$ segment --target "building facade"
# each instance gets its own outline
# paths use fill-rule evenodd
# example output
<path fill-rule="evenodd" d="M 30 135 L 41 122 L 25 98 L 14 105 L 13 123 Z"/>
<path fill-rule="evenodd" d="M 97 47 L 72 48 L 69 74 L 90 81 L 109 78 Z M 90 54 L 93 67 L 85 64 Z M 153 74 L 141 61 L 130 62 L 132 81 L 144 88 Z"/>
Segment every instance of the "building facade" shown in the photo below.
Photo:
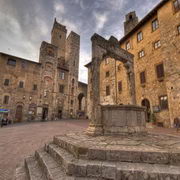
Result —
<path fill-rule="evenodd" d="M 79 114 L 79 104 L 78 95 L 82 93 L 86 102 L 86 95 L 82 89 L 81 84 L 78 80 L 79 64 L 80 36 L 72 31 L 67 38 L 67 31 L 66 27 L 58 23 L 55 19 L 51 34 L 51 43 L 43 42 L 41 43 L 39 59 L 39 62 L 35 62 L 3 53 L 0 53 L 0 64 L 1 62 L 0 71 L 0 80 L 1 84 L 0 89 L 1 96 L 0 97 L 0 105 L 1 109 L 6 109 L 9 111 L 8 116 L 14 122 L 38 120 L 51 120 L 65 118 L 77 118 Z M 87 86 L 85 83 L 84 87 L 87 91 Z M 87 110 L 84 106 L 83 113 Z"/>
<path fill-rule="evenodd" d="M 125 35 L 119 42 L 120 47 L 126 50 L 134 55 L 134 65 L 136 92 L 136 101 L 138 105 L 147 106 L 147 121 L 155 121 L 157 125 L 167 127 L 173 127 L 174 118 L 180 117 L 180 42 L 180 0 L 163 0 L 152 10 L 139 22 L 135 12 L 131 12 L 126 15 L 126 19 L 124 25 L 124 29 Z M 105 58 L 102 62 L 100 68 L 100 88 L 101 94 L 100 99 L 102 105 L 111 104 L 130 104 L 129 85 L 128 85 L 126 69 L 122 63 L 110 58 Z M 89 67 L 89 73 L 88 86 L 91 87 L 91 73 Z M 91 95 L 88 91 L 88 98 L 89 100 Z"/>

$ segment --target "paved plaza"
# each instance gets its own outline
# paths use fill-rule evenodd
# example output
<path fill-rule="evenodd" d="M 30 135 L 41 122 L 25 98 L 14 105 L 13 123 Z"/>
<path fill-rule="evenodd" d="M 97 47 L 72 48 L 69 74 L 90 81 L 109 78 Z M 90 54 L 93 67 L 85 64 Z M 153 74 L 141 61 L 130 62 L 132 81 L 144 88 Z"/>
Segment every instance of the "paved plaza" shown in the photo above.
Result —
<path fill-rule="evenodd" d="M 64 120 L 62 121 L 42 122 L 26 124 L 19 124 L 11 126 L 0 128 L 0 180 L 11 180 L 13 176 L 13 174 L 17 164 L 23 162 L 25 157 L 34 154 L 35 150 L 39 149 L 39 148 L 44 146 L 44 144 L 50 141 L 52 141 L 54 135 L 62 134 L 67 133 L 73 132 L 82 131 L 86 128 L 88 124 L 88 120 Z"/>
<path fill-rule="evenodd" d="M 54 135 L 58 135 L 67 133 L 82 132 L 87 128 L 88 124 L 88 120 L 65 120 L 61 121 L 43 122 L 33 123 L 17 124 L 10 126 L 1 128 L 0 131 L 0 180 L 11 180 L 13 176 L 14 171 L 17 164 L 23 162 L 25 157 L 34 154 L 35 150 L 39 149 L 39 148 L 44 146 L 44 144 L 52 140 Z M 175 129 L 153 128 L 155 129 L 149 129 L 149 131 L 154 133 L 161 134 L 167 134 L 175 136 L 180 136 L 180 132 L 176 133 Z"/>

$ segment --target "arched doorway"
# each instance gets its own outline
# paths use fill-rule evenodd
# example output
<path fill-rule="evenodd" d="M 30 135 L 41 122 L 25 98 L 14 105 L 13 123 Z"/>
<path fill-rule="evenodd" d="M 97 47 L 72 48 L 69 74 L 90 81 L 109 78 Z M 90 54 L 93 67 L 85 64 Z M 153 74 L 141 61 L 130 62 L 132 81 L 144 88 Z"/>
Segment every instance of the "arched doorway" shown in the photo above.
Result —
<path fill-rule="evenodd" d="M 147 117 L 147 122 L 150 122 L 151 111 L 150 107 L 150 103 L 148 99 L 143 99 L 141 103 L 142 106 L 146 107 Z"/>
<path fill-rule="evenodd" d="M 15 118 L 17 122 L 21 122 L 22 121 L 23 111 L 23 106 L 22 105 L 18 105 L 16 108 L 16 111 Z"/>
<path fill-rule="evenodd" d="M 81 92 L 78 96 L 79 108 L 78 108 L 81 112 L 82 108 L 82 100 L 84 96 L 83 92 L 82 94 Z"/>

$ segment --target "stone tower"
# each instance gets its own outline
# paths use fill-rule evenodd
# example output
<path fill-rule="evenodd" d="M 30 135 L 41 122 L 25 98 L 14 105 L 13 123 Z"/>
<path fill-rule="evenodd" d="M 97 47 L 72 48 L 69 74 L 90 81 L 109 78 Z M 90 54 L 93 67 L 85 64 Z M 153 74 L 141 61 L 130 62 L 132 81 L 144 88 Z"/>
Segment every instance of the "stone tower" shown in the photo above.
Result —
<path fill-rule="evenodd" d="M 61 57 L 65 58 L 66 44 L 66 39 L 67 31 L 66 26 L 61 25 L 61 24 L 56 21 L 56 19 L 55 17 L 54 23 L 51 34 L 51 44 L 57 47 L 58 47 L 58 58 L 62 58 Z"/>
<path fill-rule="evenodd" d="M 129 33 L 138 23 L 138 17 L 136 16 L 136 12 L 134 11 L 129 13 L 126 15 L 126 21 L 124 23 L 124 31 L 125 35 Z"/>
<path fill-rule="evenodd" d="M 76 117 L 77 113 L 78 101 L 77 102 L 78 90 L 78 80 L 79 64 L 79 60 L 80 42 L 80 36 L 74 32 L 71 32 L 67 38 L 66 41 L 66 62 L 68 63 L 69 71 L 68 81 L 69 93 L 69 97 L 68 102 L 69 106 L 69 112 L 71 116 L 72 117 Z"/>

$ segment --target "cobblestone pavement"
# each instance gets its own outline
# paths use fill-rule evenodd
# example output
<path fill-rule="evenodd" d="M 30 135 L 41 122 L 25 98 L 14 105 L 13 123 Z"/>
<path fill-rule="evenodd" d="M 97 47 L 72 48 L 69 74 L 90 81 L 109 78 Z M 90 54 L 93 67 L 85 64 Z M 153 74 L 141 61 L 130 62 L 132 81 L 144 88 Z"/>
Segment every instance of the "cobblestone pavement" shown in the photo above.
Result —
<path fill-rule="evenodd" d="M 73 132 L 82 131 L 86 128 L 88 124 L 88 120 L 63 120 L 63 121 L 41 122 L 33 123 L 17 124 L 10 126 L 0 128 L 0 180 L 11 180 L 13 176 L 14 171 L 17 164 L 23 162 L 24 158 L 34 153 L 34 151 L 41 147 L 43 147 L 46 142 L 52 141 L 53 136 L 55 135 Z"/>
<path fill-rule="evenodd" d="M 34 153 L 34 151 L 41 147 L 43 147 L 46 142 L 52 141 L 53 136 L 56 135 L 74 132 L 82 132 L 88 125 L 88 120 L 64 120 L 62 121 L 43 122 L 33 123 L 16 124 L 14 125 L 0 128 L 0 180 L 11 180 L 13 176 L 14 171 L 17 164 L 23 162 L 24 158 Z M 154 128 L 148 130 L 153 133 L 162 134 L 167 134 L 171 135 L 180 136 L 180 130 L 177 134 L 175 129 Z"/>

